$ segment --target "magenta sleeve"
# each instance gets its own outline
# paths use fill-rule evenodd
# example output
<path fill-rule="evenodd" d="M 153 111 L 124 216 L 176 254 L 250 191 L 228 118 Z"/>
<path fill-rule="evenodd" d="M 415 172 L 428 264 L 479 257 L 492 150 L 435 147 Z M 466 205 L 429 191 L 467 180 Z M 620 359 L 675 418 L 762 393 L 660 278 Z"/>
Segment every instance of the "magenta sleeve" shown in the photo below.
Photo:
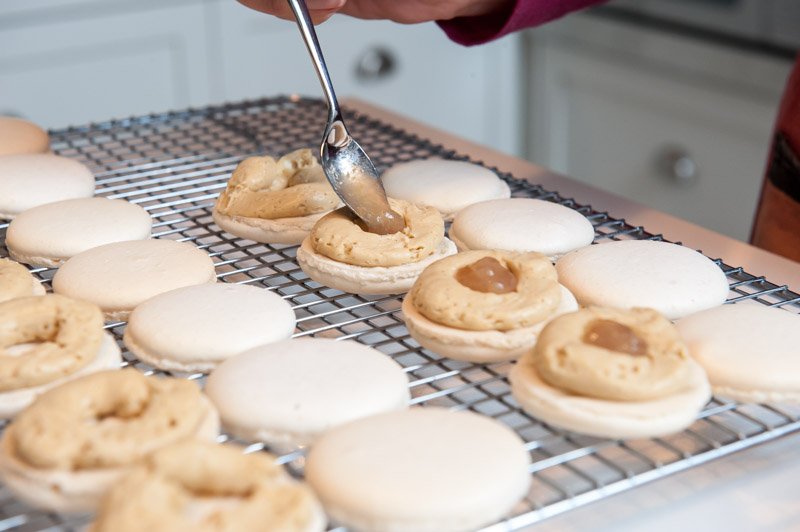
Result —
<path fill-rule="evenodd" d="M 518 30 L 542 24 L 560 17 L 570 12 L 601 3 L 607 0 L 513 0 L 506 11 L 491 15 L 475 17 L 465 17 L 444 21 L 437 22 L 451 40 L 464 45 L 473 45 L 482 44 Z"/>

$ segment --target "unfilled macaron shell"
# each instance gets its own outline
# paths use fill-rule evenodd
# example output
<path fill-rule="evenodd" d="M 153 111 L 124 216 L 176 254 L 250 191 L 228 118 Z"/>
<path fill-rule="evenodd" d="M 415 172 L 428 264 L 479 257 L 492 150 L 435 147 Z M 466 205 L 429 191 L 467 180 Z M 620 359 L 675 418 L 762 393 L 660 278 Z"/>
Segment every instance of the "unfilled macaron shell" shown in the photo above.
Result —
<path fill-rule="evenodd" d="M 29 209 L 17 216 L 9 225 L 6 240 L 12 258 L 21 262 L 42 266 L 52 267 L 79 253 L 98 246 L 114 242 L 146 239 L 150 237 L 152 219 L 146 211 L 138 205 L 122 200 L 93 197 L 58 201 Z"/>
<path fill-rule="evenodd" d="M 93 174 L 86 166 L 75 160 L 50 154 L 26 154 L 0 157 L 0 218 L 11 218 L 28 209 L 44 204 L 67 199 L 93 197 L 95 184 Z"/>
<path fill-rule="evenodd" d="M 594 237 L 594 229 L 590 221 L 577 211 L 556 203 L 530 198 L 508 198 L 481 202 L 466 207 L 457 213 L 450 229 L 449 236 L 461 250 L 490 249 L 524 252 L 539 252 L 551 258 L 556 258 L 563 254 L 591 244 Z"/>
<path fill-rule="evenodd" d="M 781 309 L 752 304 L 734 304 L 714 308 L 685 317 L 677 322 L 677 327 L 692 356 L 705 368 L 715 394 L 744 402 L 800 402 L 800 315 Z"/>
<path fill-rule="evenodd" d="M 305 470 L 306 478 L 321 500 L 328 514 L 337 523 L 357 530 L 409 532 L 472 530 L 501 519 L 527 494 L 531 479 L 528 469 L 531 460 L 521 439 L 505 425 L 490 418 L 469 412 L 454 412 L 433 406 L 377 415 L 353 422 L 327 432 L 310 451 Z"/>
<path fill-rule="evenodd" d="M 592 245 L 567 254 L 560 258 L 556 264 L 560 282 L 572 292 L 580 304 L 586 306 L 592 305 L 622 308 L 645 307 L 655 309 L 669 319 L 677 319 L 695 312 L 723 304 L 727 297 L 729 290 L 727 279 L 721 268 L 708 258 L 689 248 L 667 242 L 643 240 L 625 240 Z"/>
<path fill-rule="evenodd" d="M 181 287 L 216 282 L 213 260 L 206 253 L 189 243 L 163 239 L 149 239 L 108 244 L 87 250 L 67 260 L 59 269 L 53 279 L 53 289 L 55 293 L 95 303 L 102 309 L 108 320 L 126 319 L 135 306 L 154 296 Z"/>
<path fill-rule="evenodd" d="M 482 166 L 462 161 L 434 159 L 412 161 L 398 164 L 385 171 L 381 177 L 388 197 L 405 200 L 415 204 L 435 207 L 447 218 L 466 206 L 482 201 L 510 197 L 509 186 L 493 172 Z"/>
<path fill-rule="evenodd" d="M 49 151 L 49 138 L 47 132 L 35 124 L 17 117 L 0 116 L 0 156 L 27 154 L 44 153 Z"/>
<path fill-rule="evenodd" d="M 248 441 L 264 441 L 281 449 L 312 443 L 322 432 L 340 424 L 377 413 L 405 409 L 409 401 L 408 379 L 401 367 L 389 357 L 370 347 L 356 342 L 314 338 L 282 341 L 258 347 L 229 359 L 218 366 L 208 378 L 205 391 L 220 412 L 224 426 L 234 434 Z"/>
<path fill-rule="evenodd" d="M 157 295 L 136 307 L 129 318 L 124 337 L 126 346 L 139 358 L 145 362 L 161 369 L 180 371 L 208 371 L 224 360 L 254 347 L 289 338 L 295 330 L 295 315 L 289 303 L 272 291 L 248 285 L 223 283 L 184 287 Z"/>

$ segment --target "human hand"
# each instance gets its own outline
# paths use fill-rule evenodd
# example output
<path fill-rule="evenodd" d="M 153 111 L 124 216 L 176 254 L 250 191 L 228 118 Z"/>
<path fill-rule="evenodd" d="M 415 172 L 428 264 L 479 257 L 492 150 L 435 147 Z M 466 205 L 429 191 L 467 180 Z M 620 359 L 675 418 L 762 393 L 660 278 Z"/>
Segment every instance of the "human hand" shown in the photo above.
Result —
<path fill-rule="evenodd" d="M 385 19 L 400 23 L 411 24 L 439 20 L 448 20 L 454 18 L 487 15 L 507 8 L 514 0 L 332 0 L 306 0 L 310 16 L 315 24 L 323 22 L 338 12 L 362 19 Z M 243 4 L 254 9 L 289 20 L 295 20 L 286 0 L 238 0 Z"/>

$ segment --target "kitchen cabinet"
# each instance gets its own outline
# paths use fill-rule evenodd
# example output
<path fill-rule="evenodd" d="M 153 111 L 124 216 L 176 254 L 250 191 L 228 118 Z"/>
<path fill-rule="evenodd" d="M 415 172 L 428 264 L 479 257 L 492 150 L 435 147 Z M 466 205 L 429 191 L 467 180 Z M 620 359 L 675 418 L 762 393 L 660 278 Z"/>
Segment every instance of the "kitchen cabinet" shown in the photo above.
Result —
<path fill-rule="evenodd" d="M 487 46 L 468 48 L 451 43 L 435 24 L 401 25 L 383 21 L 366 21 L 340 16 L 332 19 L 317 28 L 333 82 L 339 96 L 355 95 L 424 122 L 512 153 L 517 153 L 521 144 L 520 81 L 521 40 L 519 36 L 512 36 Z M 214 2 L 220 24 L 221 55 L 223 59 L 222 91 L 227 99 L 251 98 L 266 94 L 291 93 L 321 95 L 320 88 L 303 44 L 293 24 L 259 15 L 230 1 Z"/>
<path fill-rule="evenodd" d="M 528 156 L 536 162 L 622 196 L 678 216 L 739 239 L 747 239 L 757 201 L 774 119 L 791 62 L 752 55 L 685 39 L 645 31 L 620 23 L 602 20 L 584 14 L 527 35 L 529 84 Z"/>
<path fill-rule="evenodd" d="M 319 85 L 295 25 L 249 10 L 233 0 L 179 0 L 170 2 L 119 0 L 7 0 L 0 5 L 0 113 L 21 115 L 49 127 L 62 127 L 72 124 L 278 94 L 322 95 Z M 451 43 L 434 24 L 403 26 L 386 22 L 361 21 L 339 15 L 319 27 L 319 34 L 339 96 L 349 95 L 376 102 L 442 128 L 511 153 L 521 151 L 520 85 L 521 39 L 516 35 L 488 46 L 467 48 Z"/>
<path fill-rule="evenodd" d="M 125 2 L 111 2 L 116 9 L 94 11 L 84 2 L 70 2 L 74 17 L 60 18 L 56 3 L 40 1 L 30 4 L 27 11 L 8 12 L 0 29 L 0 112 L 21 115 L 49 127 L 58 127 L 169 108 L 201 104 L 208 101 L 203 6 L 198 4 L 178 3 L 173 7 L 132 10 Z"/>
<path fill-rule="evenodd" d="M 521 55 L 521 43 L 518 34 L 484 46 L 467 48 L 453 43 L 433 24 L 406 26 L 385 22 L 373 23 L 346 18 L 340 21 L 342 34 L 363 35 L 360 39 L 338 39 L 322 30 L 321 37 L 332 43 L 337 42 L 334 53 L 337 58 L 331 67 L 344 74 L 342 94 L 357 94 L 360 98 L 380 104 L 428 124 L 445 128 L 454 133 L 510 153 L 518 153 L 522 143 L 520 102 L 522 76 L 519 67 Z M 359 73 L 359 65 L 363 66 L 382 51 L 394 58 L 396 73 L 384 79 Z M 373 25 L 380 38 L 365 32 L 367 25 Z"/>

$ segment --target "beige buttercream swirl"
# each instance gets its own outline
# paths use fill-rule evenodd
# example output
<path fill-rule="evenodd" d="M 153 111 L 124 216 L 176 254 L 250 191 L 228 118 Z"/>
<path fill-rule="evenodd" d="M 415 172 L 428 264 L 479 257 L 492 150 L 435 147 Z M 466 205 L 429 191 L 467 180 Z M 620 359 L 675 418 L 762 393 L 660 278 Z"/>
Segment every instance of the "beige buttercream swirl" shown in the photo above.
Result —
<path fill-rule="evenodd" d="M 336 261 L 353 265 L 369 267 L 390 267 L 418 262 L 432 255 L 444 238 L 444 222 L 441 215 L 435 208 L 418 206 L 404 201 L 389 199 L 390 207 L 404 217 L 406 226 L 403 230 L 393 234 L 381 235 L 369 232 L 362 228 L 352 212 L 345 208 L 339 209 L 326 215 L 315 224 L 310 235 L 310 241 L 314 251 Z"/>
<path fill-rule="evenodd" d="M 0 258 L 0 302 L 7 301 L 12 299 L 34 295 L 34 288 L 36 281 L 28 269 L 18 263 L 8 259 Z"/>
<path fill-rule="evenodd" d="M 237 166 L 227 184 L 226 188 L 220 195 L 215 206 L 216 211 L 224 215 L 266 219 L 278 219 L 304 216 L 329 211 L 340 205 L 340 200 L 327 181 L 322 168 L 309 149 L 300 149 L 285 155 L 277 160 L 268 156 L 246 158 Z"/>
<path fill-rule="evenodd" d="M 63 384 L 45 393 L 19 415 L 7 429 L 6 437 L 10 437 L 16 458 L 31 466 L 42 469 L 77 470 L 111 467 L 130 464 L 153 450 L 195 434 L 208 412 L 199 388 L 194 382 L 181 379 L 148 377 L 133 368 L 124 370 L 99 372 Z"/>
<path fill-rule="evenodd" d="M 537 253 L 522 253 L 499 251 L 474 250 L 460 253 L 440 260 L 427 267 L 417 280 L 408 295 L 416 309 L 429 320 L 452 327 L 474 331 L 493 330 L 505 331 L 531 326 L 552 316 L 560 303 L 561 293 L 555 269 L 547 257 Z M 517 278 L 517 287 L 515 291 L 504 293 L 492 293 L 473 290 L 457 281 L 456 274 L 461 268 L 472 264 L 485 257 L 494 257 Z"/>
<path fill-rule="evenodd" d="M 103 314 L 96 305 L 58 295 L 47 295 L 14 299 L 0 303 L 0 393 L 47 384 L 76 372 L 95 358 L 101 346 L 103 327 Z M 27 345 L 23 354 L 11 354 L 10 349 L 19 345 Z"/>
<path fill-rule="evenodd" d="M 161 449 L 148 456 L 113 488 L 105 500 L 91 529 L 95 532 L 112 531 L 171 530 L 218 531 L 253 530 L 307 531 L 323 529 L 324 521 L 319 504 L 308 486 L 290 478 L 271 455 L 264 453 L 244 454 L 240 447 L 187 440 Z M 226 499 L 218 508 L 209 508 L 209 512 L 192 513 L 186 509 L 203 504 L 213 505 L 214 498 Z"/>
<path fill-rule="evenodd" d="M 533 352 L 519 363 L 532 363 L 540 377 L 551 386 L 589 397 L 625 401 L 637 401 L 661 398 L 679 391 L 685 387 L 690 369 L 688 352 L 673 324 L 653 309 L 637 308 L 625 310 L 591 307 L 572 313 L 563 315 L 550 322 L 541 333 Z M 637 337 L 633 343 L 626 339 L 619 341 L 619 350 L 601 346 L 604 342 L 587 337 L 587 331 L 592 331 L 598 323 L 607 321 L 623 325 L 629 332 Z M 624 348 L 633 344 L 645 354 L 638 354 Z"/>

